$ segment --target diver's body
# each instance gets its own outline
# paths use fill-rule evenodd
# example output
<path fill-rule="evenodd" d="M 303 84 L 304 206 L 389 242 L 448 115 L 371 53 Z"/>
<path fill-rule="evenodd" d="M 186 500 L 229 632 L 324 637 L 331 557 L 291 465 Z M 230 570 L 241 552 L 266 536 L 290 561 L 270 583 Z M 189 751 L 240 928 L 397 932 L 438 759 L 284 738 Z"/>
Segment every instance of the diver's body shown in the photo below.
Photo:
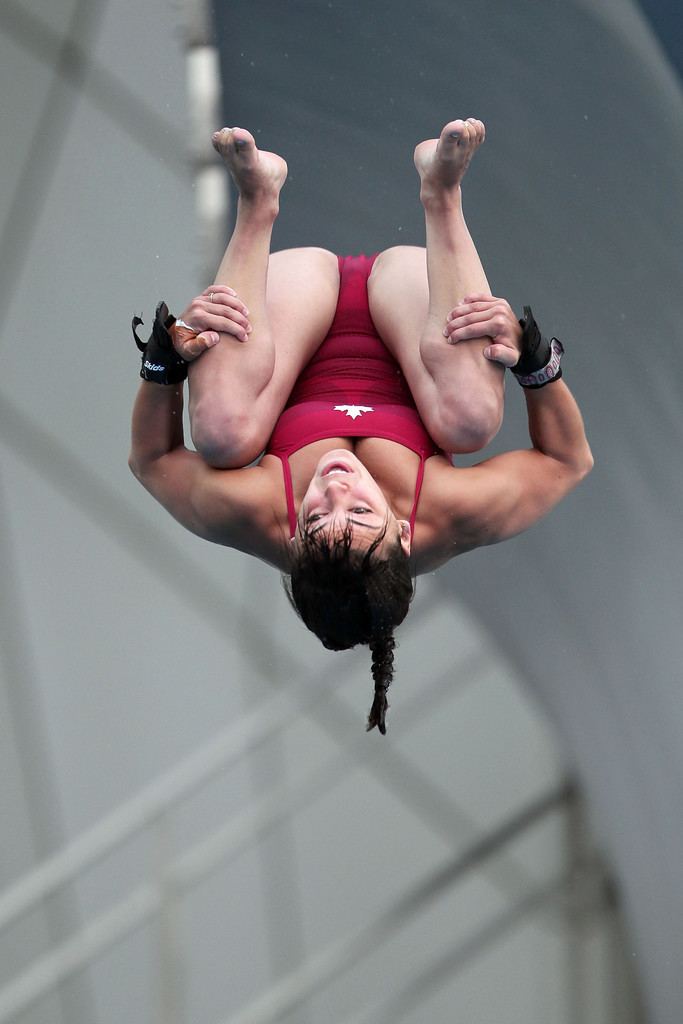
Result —
<path fill-rule="evenodd" d="M 168 385 L 168 370 L 145 351 L 143 364 L 153 376 L 141 383 L 133 416 L 131 468 L 146 488 L 185 527 L 208 540 L 244 551 L 282 570 L 292 606 L 327 648 L 339 651 L 364 643 L 370 648 L 375 693 L 367 727 L 386 730 L 387 692 L 393 673 L 394 630 L 408 613 L 416 575 L 433 570 L 460 553 L 505 539 L 531 526 L 577 485 L 593 465 L 580 412 L 560 373 L 561 343 L 544 339 L 528 316 L 524 332 L 507 301 L 493 297 L 463 216 L 460 185 L 472 155 L 485 136 L 480 120 L 451 121 L 437 138 L 421 143 L 414 152 L 426 222 L 426 249 L 398 246 L 377 255 L 366 283 L 368 313 L 379 338 L 400 368 L 427 441 L 416 444 L 392 430 L 373 430 L 374 399 L 359 403 L 370 407 L 362 435 L 329 419 L 323 432 L 303 432 L 283 452 L 275 443 L 290 400 L 333 325 L 340 295 L 340 262 L 331 251 L 305 248 L 270 254 L 270 240 L 288 167 L 278 155 L 257 151 L 252 135 L 241 129 L 224 129 L 213 138 L 239 189 L 236 225 L 214 284 L 192 302 L 174 324 L 165 319 L 159 333 L 166 351 L 188 360 L 179 370 L 189 375 L 189 414 L 195 452 L 184 448 L 182 382 L 168 387 L 153 382 L 158 371 Z M 531 448 L 497 455 L 467 469 L 451 465 L 450 455 L 480 451 L 496 434 L 502 421 L 505 367 L 511 367 L 525 389 Z M 351 391 L 331 407 L 357 404 Z"/>
<path fill-rule="evenodd" d="M 460 184 L 472 155 L 485 136 L 482 123 L 471 119 L 448 124 L 438 139 L 420 144 L 415 155 L 427 225 L 427 250 L 399 246 L 378 255 L 367 283 L 369 310 L 383 342 L 400 365 L 425 426 L 441 452 L 426 459 L 417 515 L 411 536 L 407 536 L 420 460 L 414 451 L 385 437 L 349 437 L 342 432 L 304 445 L 288 457 L 299 530 L 306 530 L 311 486 L 329 524 L 348 522 L 356 490 L 374 481 L 373 508 L 352 524 L 357 544 L 366 545 L 378 523 L 388 517 L 392 533 L 403 537 L 414 575 L 429 571 L 467 550 L 506 539 L 533 524 L 582 479 L 592 462 L 579 410 L 563 380 L 526 392 L 532 448 L 499 455 L 471 468 L 454 467 L 448 455 L 479 450 L 496 434 L 503 416 L 503 369 L 517 362 L 522 331 L 506 300 L 493 298 L 462 215 Z M 184 448 L 182 433 L 182 391 L 142 383 L 134 415 L 131 466 L 144 485 L 183 525 L 206 539 L 242 550 L 287 571 L 290 526 L 280 458 L 262 453 L 301 372 L 314 356 L 333 321 L 339 295 L 338 257 L 324 249 L 306 248 L 269 254 L 270 236 L 287 167 L 276 154 L 258 153 L 249 132 L 225 129 L 213 138 L 240 188 L 237 225 L 215 282 L 181 314 L 200 334 L 187 343 L 186 357 L 203 352 L 189 367 L 191 425 L 197 453 Z M 352 452 L 346 475 L 332 474 L 328 495 L 320 497 L 326 454 L 336 451 Z M 205 350 L 201 342 L 213 336 L 221 341 Z"/>

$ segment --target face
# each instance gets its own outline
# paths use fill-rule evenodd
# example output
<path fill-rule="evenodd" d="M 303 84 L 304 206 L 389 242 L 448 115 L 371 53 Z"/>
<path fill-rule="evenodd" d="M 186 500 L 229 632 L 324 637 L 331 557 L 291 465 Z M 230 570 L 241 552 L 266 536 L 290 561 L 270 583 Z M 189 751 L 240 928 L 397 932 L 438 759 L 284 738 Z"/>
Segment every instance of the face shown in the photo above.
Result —
<path fill-rule="evenodd" d="M 351 547 L 369 547 L 387 526 L 384 539 L 377 549 L 379 555 L 385 542 L 392 544 L 398 537 L 407 556 L 410 550 L 410 529 L 407 521 L 397 520 L 390 508 L 382 491 L 370 473 L 353 453 L 344 449 L 329 451 L 320 459 L 302 502 L 298 517 L 297 538 L 323 531 L 331 536 L 340 534 L 349 526 L 352 532 Z"/>

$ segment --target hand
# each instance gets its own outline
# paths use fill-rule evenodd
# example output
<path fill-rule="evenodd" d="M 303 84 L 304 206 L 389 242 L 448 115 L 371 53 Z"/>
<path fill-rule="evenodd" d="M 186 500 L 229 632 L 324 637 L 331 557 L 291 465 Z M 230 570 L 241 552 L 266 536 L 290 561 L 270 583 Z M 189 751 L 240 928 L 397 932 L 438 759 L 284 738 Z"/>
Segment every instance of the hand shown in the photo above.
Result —
<path fill-rule="evenodd" d="M 180 316 L 170 331 L 176 351 L 188 362 L 193 360 L 220 341 L 220 334 L 230 334 L 238 341 L 245 342 L 252 329 L 247 317 L 249 312 L 234 290 L 224 285 L 212 285 L 199 296 L 193 299 Z"/>
<path fill-rule="evenodd" d="M 449 314 L 444 332 L 450 344 L 482 337 L 491 337 L 492 344 L 483 350 L 483 355 L 491 361 L 497 362 L 506 367 L 513 367 L 520 359 L 522 329 L 514 312 L 505 299 L 488 296 L 482 293 L 465 297 Z"/>

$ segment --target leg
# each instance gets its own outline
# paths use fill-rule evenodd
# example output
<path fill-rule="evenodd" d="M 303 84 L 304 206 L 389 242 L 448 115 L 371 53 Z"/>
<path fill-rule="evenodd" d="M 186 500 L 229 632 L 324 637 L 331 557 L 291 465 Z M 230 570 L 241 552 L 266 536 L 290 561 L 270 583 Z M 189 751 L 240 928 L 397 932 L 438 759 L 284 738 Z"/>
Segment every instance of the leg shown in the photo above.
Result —
<path fill-rule="evenodd" d="M 216 283 L 232 286 L 247 307 L 253 330 L 244 344 L 228 335 L 189 366 L 189 410 L 193 443 L 209 464 L 222 468 L 235 468 L 250 464 L 262 451 L 296 379 L 325 336 L 335 313 L 339 283 L 336 256 L 322 249 L 297 249 L 269 255 L 272 228 L 279 209 L 279 194 L 288 169 L 281 157 L 257 150 L 252 135 L 241 129 L 224 129 L 214 136 L 214 145 L 226 161 L 239 190 L 236 226 L 216 276 Z"/>
<path fill-rule="evenodd" d="M 503 367 L 487 360 L 481 352 L 491 340 L 485 338 L 449 345 L 442 333 L 448 314 L 458 302 L 471 293 L 490 293 L 489 285 L 463 216 L 460 185 L 472 155 L 485 135 L 480 121 L 450 122 L 444 129 L 439 140 L 429 140 L 416 148 L 415 160 L 422 182 L 421 195 L 426 217 L 426 261 L 423 249 L 400 246 L 381 254 L 375 262 L 368 287 L 372 317 L 386 345 L 399 361 L 424 422 L 437 443 L 448 452 L 474 452 L 485 446 L 498 431 L 503 415 L 504 375 Z"/>

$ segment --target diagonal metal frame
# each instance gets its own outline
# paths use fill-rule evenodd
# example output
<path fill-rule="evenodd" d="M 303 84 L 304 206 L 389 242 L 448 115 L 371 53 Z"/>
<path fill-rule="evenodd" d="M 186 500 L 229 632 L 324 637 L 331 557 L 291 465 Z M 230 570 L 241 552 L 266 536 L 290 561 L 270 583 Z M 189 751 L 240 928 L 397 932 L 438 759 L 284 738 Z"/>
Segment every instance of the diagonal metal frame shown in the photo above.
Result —
<path fill-rule="evenodd" d="M 6 503 L 4 489 L 0 477 L 0 563 L 3 567 L 3 583 L 0 595 L 0 671 L 7 681 L 6 690 L 11 728 L 16 740 L 20 784 L 26 807 L 26 814 L 33 858 L 43 859 L 50 849 L 63 842 L 63 831 L 58 793 L 55 788 L 50 755 L 42 718 L 36 709 L 34 684 L 35 666 L 30 649 L 29 630 L 15 569 L 9 519 L 5 513 Z M 42 912 L 46 939 L 54 943 L 64 931 L 80 925 L 80 914 L 72 892 L 64 889 L 54 899 L 41 898 L 32 905 Z M 95 1021 L 95 1005 L 91 988 L 81 980 L 67 989 L 57 989 L 56 993 L 61 1017 L 66 1020 L 85 1015 Z"/>
<path fill-rule="evenodd" d="M 564 875 L 548 883 L 536 887 L 501 913 L 494 916 L 464 940 L 452 945 L 446 952 L 439 955 L 423 970 L 409 980 L 387 998 L 346 1020 L 342 1024 L 395 1024 L 405 1018 L 407 1014 L 423 1005 L 426 1000 L 446 984 L 471 961 L 484 953 L 504 938 L 532 916 L 558 908 L 570 892 L 572 881 L 571 875 Z"/>
<path fill-rule="evenodd" d="M 268 792 L 165 866 L 162 880 L 142 883 L 117 904 L 52 950 L 0 991 L 0 1024 L 28 1008 L 56 985 L 84 967 L 107 949 L 164 909 L 164 887 L 177 899 L 219 869 L 224 869 L 232 860 L 301 810 L 308 808 L 347 777 L 350 762 L 370 763 L 383 755 L 380 747 L 366 743 L 358 735 L 351 746 L 338 752 L 298 783 L 294 793 L 286 781 Z M 98 825 L 78 843 L 64 849 L 50 862 L 21 882 L 0 900 L 0 930 L 29 908 L 37 895 L 44 897 L 91 865 L 96 855 L 107 851 L 106 845 L 95 846 L 99 832 L 106 841 L 121 821 L 110 821 L 107 833 Z M 128 822 L 141 828 L 154 822 L 169 808 L 154 799 L 166 778 L 139 801 Z M 215 753 L 214 769 L 219 770 L 237 761 L 243 754 L 243 730 L 233 728 L 224 742 L 227 764 Z M 397 723 L 399 734 L 407 731 L 415 719 L 425 712 L 425 703 L 419 698 L 414 698 L 401 714 Z M 445 673 L 427 688 L 427 695 L 437 706 L 451 691 L 450 677 Z M 198 784 L 200 780 L 196 777 L 187 779 L 182 797 L 188 797 L 188 783 Z M 482 659 L 475 659 L 472 670 L 486 671 Z"/>
<path fill-rule="evenodd" d="M 296 971 L 278 981 L 271 989 L 229 1018 L 223 1024 L 273 1024 L 284 1019 L 315 992 L 343 974 L 389 939 L 472 869 L 479 868 L 481 864 L 554 810 L 561 808 L 572 799 L 573 787 L 563 784 L 527 806 L 518 814 L 475 842 L 459 856 L 432 872 L 404 894 L 374 920 L 352 934 L 332 943 L 311 958 Z"/>
<path fill-rule="evenodd" d="M 0 251 L 13 256 L 5 261 L 0 287 L 0 310 L 5 317 L 18 279 L 23 271 L 28 252 L 44 205 L 56 162 L 66 139 L 66 127 L 72 115 L 85 78 L 87 63 L 82 57 L 94 43 L 108 0 L 77 0 L 65 35 L 50 32 L 50 47 L 44 47 L 40 59 L 52 72 L 52 83 L 46 94 L 42 109 L 37 119 L 12 199 L 9 213 L 0 235 Z M 12 0 L 4 0 L 0 10 L 0 29 L 21 44 L 41 39 L 40 22 Z"/>
<path fill-rule="evenodd" d="M 271 1024 L 305 1003 L 315 991 L 349 969 L 364 956 L 388 940 L 465 874 L 496 854 L 509 842 L 574 798 L 571 784 L 564 784 L 541 797 L 473 843 L 448 863 L 432 871 L 373 921 L 353 934 L 335 942 L 290 973 L 268 992 L 231 1020 L 229 1024 Z M 171 865 L 163 879 L 141 884 L 116 905 L 41 958 L 0 992 L 0 1024 L 27 1010 L 33 1003 L 154 916 L 162 912 L 168 887 L 178 897 L 241 851 L 264 826 L 270 827 L 274 821 L 258 822 L 259 810 L 236 821 L 230 835 L 219 829 L 218 835 L 202 841 Z"/>
<path fill-rule="evenodd" d="M 97 34 L 109 0 L 77 0 L 63 37 L 56 34 L 52 54 L 41 62 L 51 71 L 52 86 L 46 93 L 42 109 L 35 125 L 17 185 L 12 196 L 8 215 L 0 233 L 0 251 L 12 256 L 5 261 L 0 282 L 0 310 L 5 316 L 16 283 L 23 269 L 51 181 L 55 161 L 44 159 L 46 147 L 52 157 L 60 152 L 66 133 L 66 125 L 72 116 L 82 78 L 82 68 L 75 68 L 70 89 L 65 86 L 64 73 L 73 45 L 87 53 Z M 30 793 L 33 835 L 39 838 L 37 856 L 44 856 L 48 836 L 52 842 L 59 841 L 61 831 L 54 812 L 56 805 L 49 811 L 34 784 Z M 76 987 L 57 991 L 60 1008 L 66 1019 L 87 1013 L 94 1020 L 95 1006 L 90 987 L 80 982 Z M 21 673 L 32 672 L 28 654 L 29 632 L 21 613 L 14 609 L 15 627 L 12 631 L 12 647 L 24 646 L 23 657 L 17 649 L 9 673 L 10 677 L 21 679 Z M 48 902 L 45 907 L 48 935 L 63 930 L 64 925 L 77 919 L 78 913 L 70 893 L 64 892 L 57 902 Z M 0 7 L 0 30 L 14 37 L 10 27 L 27 14 L 25 10 L 8 0 Z M 28 743 L 27 720 L 14 698 L 17 721 L 25 720 L 23 741 Z M 36 764 L 46 755 L 43 751 L 35 751 Z M 29 782 L 33 774 L 32 768 L 26 777 Z"/>
<path fill-rule="evenodd" d="M 148 154 L 185 180 L 186 174 L 178 167 L 178 154 L 183 148 L 178 126 L 155 110 L 121 78 L 92 59 L 90 42 L 71 30 L 63 37 L 14 0 L 4 0 L 0 10 L 0 30 L 34 58 L 47 65 L 54 64 L 56 73 L 63 82 L 85 97 Z M 105 7 L 109 0 L 96 0 L 100 7 Z M 85 0 L 85 7 L 98 6 Z"/>

